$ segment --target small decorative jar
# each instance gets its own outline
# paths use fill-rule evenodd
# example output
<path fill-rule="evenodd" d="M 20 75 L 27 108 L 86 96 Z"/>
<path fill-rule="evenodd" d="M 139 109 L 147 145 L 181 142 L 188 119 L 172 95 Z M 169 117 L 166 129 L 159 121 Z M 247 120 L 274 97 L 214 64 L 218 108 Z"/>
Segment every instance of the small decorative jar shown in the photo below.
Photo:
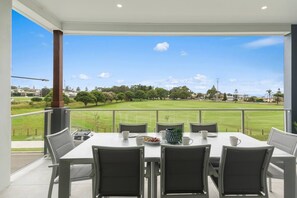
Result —
<path fill-rule="evenodd" d="M 182 130 L 177 128 L 169 128 L 167 129 L 166 130 L 166 139 L 167 143 L 172 144 L 180 144 L 182 141 Z"/>

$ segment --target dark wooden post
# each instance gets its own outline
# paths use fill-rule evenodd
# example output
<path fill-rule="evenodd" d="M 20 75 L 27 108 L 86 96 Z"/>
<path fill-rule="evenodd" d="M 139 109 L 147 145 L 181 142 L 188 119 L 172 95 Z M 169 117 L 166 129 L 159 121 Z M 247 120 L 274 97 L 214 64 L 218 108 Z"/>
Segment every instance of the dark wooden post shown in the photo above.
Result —
<path fill-rule="evenodd" d="M 45 119 L 45 135 L 50 134 L 56 133 L 56 132 L 60 131 L 69 126 L 69 118 L 70 120 L 69 114 L 66 107 L 64 107 L 63 92 L 63 32 L 59 30 L 54 30 L 53 33 L 53 68 L 53 100 L 51 104 L 51 108 L 45 108 L 47 109 L 45 110 L 50 109 L 54 112 L 50 115 L 51 117 L 50 122 L 49 124 L 47 119 L 49 115 L 46 112 Z M 47 126 L 50 124 L 50 131 L 48 131 L 49 127 Z"/>
<path fill-rule="evenodd" d="M 53 33 L 53 41 L 54 39 L 53 45 L 54 43 L 53 52 L 53 100 L 51 106 L 54 107 L 64 107 L 63 94 L 63 32 L 59 30 L 54 30 Z"/>

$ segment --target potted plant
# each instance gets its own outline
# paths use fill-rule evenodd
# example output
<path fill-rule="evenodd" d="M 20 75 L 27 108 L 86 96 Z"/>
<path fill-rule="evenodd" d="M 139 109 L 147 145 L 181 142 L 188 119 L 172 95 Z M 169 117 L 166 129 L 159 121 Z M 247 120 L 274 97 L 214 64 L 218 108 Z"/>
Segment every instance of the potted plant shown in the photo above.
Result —
<path fill-rule="evenodd" d="M 177 144 L 181 143 L 183 134 L 182 129 L 178 128 L 170 128 L 166 129 L 166 139 L 167 143 L 172 144 Z"/>

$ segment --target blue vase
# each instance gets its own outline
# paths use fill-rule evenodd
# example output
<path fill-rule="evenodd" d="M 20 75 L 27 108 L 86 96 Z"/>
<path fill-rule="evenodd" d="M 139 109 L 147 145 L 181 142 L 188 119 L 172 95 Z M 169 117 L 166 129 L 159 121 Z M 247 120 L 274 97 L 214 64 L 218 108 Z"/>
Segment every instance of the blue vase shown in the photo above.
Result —
<path fill-rule="evenodd" d="M 177 144 L 181 143 L 182 139 L 182 133 L 179 132 L 172 128 L 168 128 L 170 129 L 166 129 L 166 139 L 167 143 L 172 144 Z"/>

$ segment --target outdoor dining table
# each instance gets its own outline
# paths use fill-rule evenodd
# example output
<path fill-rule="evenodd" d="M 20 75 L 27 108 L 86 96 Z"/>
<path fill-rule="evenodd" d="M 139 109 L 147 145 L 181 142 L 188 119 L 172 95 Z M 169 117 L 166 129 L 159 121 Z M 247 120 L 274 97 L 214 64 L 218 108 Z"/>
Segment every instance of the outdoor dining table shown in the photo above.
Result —
<path fill-rule="evenodd" d="M 123 140 L 121 133 L 94 133 L 93 137 L 90 138 L 65 155 L 60 160 L 60 166 L 59 173 L 60 171 L 59 188 L 58 192 L 59 194 L 59 198 L 68 198 L 70 194 L 69 181 L 70 183 L 70 164 L 90 164 L 94 163 L 93 159 L 92 150 L 92 145 L 103 146 L 123 147 L 132 146 L 136 146 L 135 136 L 130 138 L 127 140 Z M 211 144 L 210 158 L 220 158 L 223 145 L 230 145 L 229 138 L 231 136 L 236 136 L 242 141 L 237 147 L 254 147 L 267 145 L 267 143 L 253 138 L 242 133 L 234 132 L 219 132 L 217 136 L 211 137 L 204 139 L 202 138 L 200 133 L 184 133 L 184 136 L 187 136 L 193 139 L 192 145 L 196 145 Z M 281 161 L 284 163 L 284 198 L 296 198 L 296 160 L 294 156 L 285 152 L 275 148 L 272 158 L 272 162 Z M 151 190 L 150 188 L 152 198 L 157 198 L 157 176 L 154 174 L 155 172 L 157 162 L 160 162 L 160 158 L 161 154 L 160 145 L 145 144 L 145 161 L 151 164 L 152 181 Z M 161 134 L 157 133 L 141 133 L 140 135 L 144 135 L 154 137 L 159 137 L 161 140 Z M 161 141 L 161 144 L 167 144 Z"/>

